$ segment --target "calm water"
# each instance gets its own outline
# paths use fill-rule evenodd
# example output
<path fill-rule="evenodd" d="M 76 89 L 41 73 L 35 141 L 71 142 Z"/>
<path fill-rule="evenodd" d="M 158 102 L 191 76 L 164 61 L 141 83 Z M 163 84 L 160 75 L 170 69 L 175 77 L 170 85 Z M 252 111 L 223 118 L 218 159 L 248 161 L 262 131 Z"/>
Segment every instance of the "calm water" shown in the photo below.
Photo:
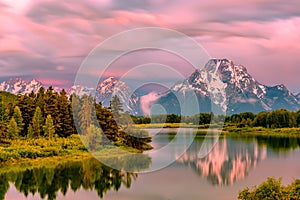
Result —
<path fill-rule="evenodd" d="M 237 199 L 238 191 L 246 187 L 259 184 L 270 176 L 283 178 L 283 183 L 288 183 L 296 178 L 300 178 L 300 139 L 286 138 L 262 137 L 220 137 L 217 143 L 207 156 L 200 158 L 199 151 L 205 136 L 197 136 L 188 150 L 179 157 L 173 164 L 157 171 L 139 174 L 122 172 L 104 166 L 94 159 L 87 159 L 83 161 L 64 161 L 57 163 L 49 163 L 39 166 L 25 166 L 15 165 L 8 168 L 4 166 L 0 167 L 0 199 L 39 199 L 43 198 L 56 199 L 105 199 L 132 200 L 139 199 L 179 199 L 219 199 L 226 200 Z M 189 141 L 175 136 L 176 130 L 164 129 L 162 133 L 156 134 L 153 138 L 153 145 L 157 151 L 174 140 L 176 145 L 169 150 L 173 154 L 181 151 L 183 146 Z M 143 167 L 151 169 L 155 163 L 164 160 L 165 155 L 149 154 L 156 157 L 141 160 Z M 122 162 L 126 165 L 131 165 L 131 162 Z M 153 136 L 158 130 L 152 129 Z"/>

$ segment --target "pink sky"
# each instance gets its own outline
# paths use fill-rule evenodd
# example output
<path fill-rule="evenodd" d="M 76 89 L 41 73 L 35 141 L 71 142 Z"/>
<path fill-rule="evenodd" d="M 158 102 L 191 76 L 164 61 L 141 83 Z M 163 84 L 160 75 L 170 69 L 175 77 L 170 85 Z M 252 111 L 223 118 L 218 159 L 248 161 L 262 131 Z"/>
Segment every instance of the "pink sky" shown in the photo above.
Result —
<path fill-rule="evenodd" d="M 0 68 L 1 72 L 0 81 L 15 76 L 21 76 L 46 80 L 62 86 L 71 85 L 74 80 L 75 74 L 86 55 L 97 45 L 105 39 L 122 31 L 134 28 L 156 26 L 177 30 L 190 36 L 203 45 L 212 57 L 232 59 L 235 63 L 244 65 L 256 80 L 264 84 L 273 85 L 283 83 L 293 92 L 300 92 L 299 66 L 300 60 L 300 0 L 285 1 L 281 0 L 248 0 L 244 1 L 232 0 L 227 1 L 219 0 L 212 1 L 208 0 L 199 1 L 195 0 L 185 1 L 174 0 L 170 1 L 164 0 L 118 0 L 92 0 L 80 1 L 72 0 L 58 1 L 2 0 L 0 4 Z M 122 59 L 127 62 L 124 66 L 131 65 L 130 59 Z M 149 62 L 149 58 L 145 56 L 145 62 Z"/>

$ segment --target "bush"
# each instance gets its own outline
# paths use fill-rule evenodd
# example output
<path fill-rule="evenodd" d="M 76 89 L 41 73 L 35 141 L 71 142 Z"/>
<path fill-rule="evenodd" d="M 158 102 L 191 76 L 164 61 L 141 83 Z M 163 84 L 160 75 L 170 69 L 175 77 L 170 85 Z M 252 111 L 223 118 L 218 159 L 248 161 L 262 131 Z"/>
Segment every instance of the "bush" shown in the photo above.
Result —
<path fill-rule="evenodd" d="M 255 187 L 252 191 L 248 188 L 245 189 L 239 192 L 238 199 L 241 200 L 267 200 L 280 199 L 299 200 L 300 198 L 300 180 L 295 180 L 294 182 L 287 186 L 283 186 L 281 183 L 281 179 L 268 178 L 267 180 L 257 187 Z"/>
<path fill-rule="evenodd" d="M 86 150 L 80 139 L 79 135 L 74 135 L 67 138 L 56 138 L 52 140 L 48 140 L 47 138 L 39 138 L 28 140 L 24 140 L 20 139 L 16 140 L 11 140 L 11 143 L 9 145 L 5 144 L 0 144 L 0 162 L 5 162 L 13 160 L 17 160 L 23 158 L 27 158 L 34 159 L 40 157 L 46 157 L 64 155 L 86 151 Z"/>

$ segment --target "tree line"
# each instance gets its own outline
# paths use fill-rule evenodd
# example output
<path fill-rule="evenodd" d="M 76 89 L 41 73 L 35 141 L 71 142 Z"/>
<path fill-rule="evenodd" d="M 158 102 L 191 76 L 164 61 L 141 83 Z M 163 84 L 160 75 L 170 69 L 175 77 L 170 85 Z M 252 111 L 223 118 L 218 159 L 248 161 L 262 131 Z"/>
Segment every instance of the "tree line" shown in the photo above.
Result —
<path fill-rule="evenodd" d="M 46 90 L 41 87 L 37 94 L 32 92 L 29 94 L 14 96 L 11 94 L 3 92 L 1 93 L 0 110 L 0 139 L 15 139 L 19 137 L 36 138 L 44 136 L 51 138 L 55 135 L 54 134 L 60 137 L 66 137 L 76 132 L 74 128 L 70 104 L 70 103 L 64 89 L 60 93 L 54 92 L 52 87 L 50 87 Z M 10 100 L 6 99 L 10 95 Z"/>
<path fill-rule="evenodd" d="M 239 127 L 251 126 L 254 127 L 277 128 L 300 127 L 300 109 L 295 112 L 290 111 L 286 109 L 281 109 L 268 112 L 260 112 L 256 114 L 249 112 L 243 112 L 238 114 L 234 114 L 230 116 L 219 115 L 215 115 L 212 113 L 201 113 L 191 116 L 185 116 L 170 114 L 154 115 L 150 117 L 144 116 L 132 116 L 133 123 L 139 124 L 162 123 L 183 123 L 199 125 L 222 122 L 235 124 Z"/>
<path fill-rule="evenodd" d="M 16 95 L 4 92 L 0 92 L 0 142 L 6 142 L 13 139 L 24 138 L 33 138 L 46 137 L 50 139 L 54 137 L 67 137 L 73 134 L 78 133 L 85 137 L 88 145 L 91 150 L 95 150 L 99 144 L 106 144 L 110 142 L 121 144 L 140 149 L 151 147 L 147 144 L 152 140 L 146 133 L 141 131 L 136 131 L 137 135 L 131 134 L 127 134 L 123 127 L 118 122 L 120 117 L 122 122 L 126 121 L 126 116 L 130 118 L 128 113 L 123 112 L 121 103 L 118 97 L 114 96 L 109 107 L 103 107 L 101 103 L 96 103 L 95 98 L 87 95 L 79 96 L 72 94 L 69 99 L 64 89 L 60 92 L 55 92 L 51 86 L 47 90 L 42 87 L 37 93 L 31 92 L 30 94 Z M 143 135 L 143 137 L 134 137 L 138 135 Z M 107 136 L 103 138 L 103 133 Z"/>
<path fill-rule="evenodd" d="M 239 114 L 235 114 L 229 117 L 226 117 L 226 122 L 237 124 L 238 127 L 251 126 L 257 127 L 274 128 L 285 128 L 300 127 L 300 108 L 298 111 L 294 112 L 290 111 L 286 109 L 278 109 L 280 110 L 276 110 L 269 112 L 262 112 L 255 114 L 254 114 L 250 112 L 244 112 Z"/>

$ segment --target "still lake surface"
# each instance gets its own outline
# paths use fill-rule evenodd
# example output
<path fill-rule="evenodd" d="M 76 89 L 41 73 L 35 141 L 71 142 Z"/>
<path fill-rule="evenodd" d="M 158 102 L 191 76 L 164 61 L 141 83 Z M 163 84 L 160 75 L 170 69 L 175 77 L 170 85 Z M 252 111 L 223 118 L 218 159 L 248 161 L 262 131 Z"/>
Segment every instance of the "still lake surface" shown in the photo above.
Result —
<path fill-rule="evenodd" d="M 148 129 L 153 136 L 152 144 L 155 148 L 154 151 L 163 148 L 172 141 L 176 140 L 176 144 L 169 149 L 170 153 L 179 152 L 176 156 L 177 160 L 162 169 L 145 173 L 128 173 L 112 169 L 101 164 L 96 159 L 91 159 L 52 163 L 45 166 L 36 167 L 24 166 L 14 166 L 14 170 L 4 168 L 7 166 L 0 166 L 0 199 L 65 199 L 94 199 L 141 200 L 167 200 L 185 199 L 190 200 L 199 199 L 228 200 L 237 199 L 238 191 L 247 187 L 257 185 L 266 180 L 267 177 L 283 178 L 283 183 L 286 184 L 297 178 L 300 178 L 300 138 L 268 137 L 245 137 L 221 136 L 207 155 L 203 157 L 198 156 L 205 137 L 204 135 L 197 135 L 188 150 L 180 154 L 182 147 L 188 142 L 180 137 L 176 137 L 177 129 Z M 163 161 L 165 155 L 153 154 L 148 154 L 157 158 L 144 159 L 142 165 L 151 168 L 155 162 Z M 185 134 L 180 132 L 181 136 Z"/>

